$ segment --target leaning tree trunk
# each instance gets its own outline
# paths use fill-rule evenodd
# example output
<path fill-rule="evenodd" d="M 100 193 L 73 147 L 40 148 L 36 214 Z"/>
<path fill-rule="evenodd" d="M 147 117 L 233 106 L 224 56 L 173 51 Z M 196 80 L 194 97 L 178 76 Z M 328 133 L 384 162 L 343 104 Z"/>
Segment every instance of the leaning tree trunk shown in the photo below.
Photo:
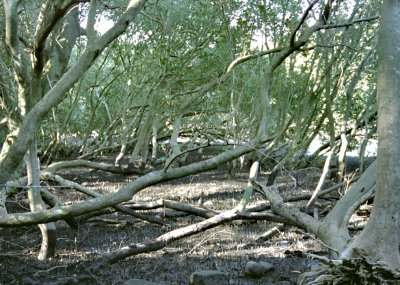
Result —
<path fill-rule="evenodd" d="M 366 226 L 359 236 L 349 246 L 342 254 L 343 258 L 352 257 L 358 254 L 367 255 L 373 259 L 384 263 L 393 268 L 400 269 L 400 256 L 399 252 L 400 232 L 400 185 L 398 181 L 400 174 L 400 89 L 400 41 L 400 27 L 398 23 L 400 12 L 400 0 L 386 0 L 383 5 L 379 35 L 378 52 L 379 57 L 377 90 L 378 94 L 378 130 L 379 138 L 377 164 L 377 187 L 373 210 Z"/>

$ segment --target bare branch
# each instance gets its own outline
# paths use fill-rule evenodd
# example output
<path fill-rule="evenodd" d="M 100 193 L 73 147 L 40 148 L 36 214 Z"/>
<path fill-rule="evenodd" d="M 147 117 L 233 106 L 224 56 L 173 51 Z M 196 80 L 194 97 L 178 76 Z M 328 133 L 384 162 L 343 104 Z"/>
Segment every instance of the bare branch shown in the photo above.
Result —
<path fill-rule="evenodd" d="M 34 42 L 33 44 L 35 60 L 36 60 L 34 68 L 40 72 L 43 67 L 44 63 L 43 56 L 43 52 L 47 38 L 58 22 L 62 19 L 72 6 L 82 2 L 86 2 L 89 0 L 83 0 L 79 1 L 75 0 L 59 0 L 57 1 L 48 1 L 42 5 L 39 16 L 34 37 Z"/>
<path fill-rule="evenodd" d="M 267 187 L 252 179 L 253 184 L 261 188 L 264 192 L 266 196 L 271 203 L 271 207 L 274 212 L 283 217 L 287 219 L 297 226 L 315 234 L 318 232 L 319 224 L 318 220 L 317 220 L 295 208 L 286 205 L 283 199 L 277 190 L 277 186 L 274 185 Z"/>
<path fill-rule="evenodd" d="M 80 215 L 101 209 L 107 207 L 113 206 L 129 200 L 137 193 L 143 189 L 161 182 L 178 178 L 213 169 L 226 162 L 250 152 L 264 143 L 264 141 L 254 140 L 245 145 L 237 147 L 233 150 L 226 151 L 212 158 L 186 166 L 171 169 L 166 172 L 161 170 L 150 173 L 137 179 L 118 190 L 118 192 L 108 195 L 106 195 L 83 202 L 65 206 L 31 213 L 16 213 L 5 215 L 0 215 L 0 225 L 6 227 L 18 225 L 23 225 L 34 224 L 63 219 L 67 217 Z"/>
<path fill-rule="evenodd" d="M 102 36 L 96 39 L 93 45 L 89 46 L 77 61 L 60 79 L 47 93 L 31 110 L 26 116 L 19 130 L 16 141 L 11 147 L 6 156 L 1 158 L 0 175 L 0 183 L 5 183 L 9 178 L 18 166 L 18 162 L 21 161 L 29 145 L 33 138 L 34 131 L 31 131 L 37 129 L 40 123 L 49 111 L 63 100 L 67 91 L 75 84 L 88 69 L 105 48 L 114 40 L 124 32 L 132 20 L 136 18 L 140 11 L 148 0 L 132 0 L 128 8 L 120 17 L 116 24 Z M 16 2 L 9 0 L 3 0 L 6 4 L 9 2 Z M 9 22 L 13 19 L 9 16 Z"/>
<path fill-rule="evenodd" d="M 367 18 L 357 19 L 350 22 L 338 24 L 335 24 L 323 25 L 319 27 L 319 30 L 326 29 L 344 28 L 347 27 L 352 26 L 359 23 L 375 21 L 375 20 L 379 19 L 379 16 L 373 16 Z"/>
<path fill-rule="evenodd" d="M 104 196 L 100 194 L 95 191 L 81 185 L 72 181 L 67 180 L 57 175 L 45 175 L 46 180 L 49 180 L 57 182 L 60 185 L 71 187 L 75 189 L 92 197 L 101 197 Z M 149 222 L 161 225 L 162 225 L 166 224 L 160 220 L 156 218 L 143 215 L 132 210 L 124 206 L 118 205 L 117 205 L 113 208 L 121 212 L 138 218 Z"/>
<path fill-rule="evenodd" d="M 280 52 L 284 50 L 284 47 L 280 47 L 276 48 L 264 51 L 254 54 L 241 56 L 232 61 L 226 70 L 226 73 L 230 73 L 233 69 L 233 68 L 242 63 L 246 62 L 246 61 L 262 57 L 266 55 L 275 53 Z"/>
<path fill-rule="evenodd" d="M 252 215 L 256 217 L 258 213 L 240 213 L 236 210 L 230 210 L 214 216 L 201 222 L 171 231 L 147 243 L 138 243 L 129 245 L 110 253 L 103 255 L 93 266 L 97 268 L 114 263 L 124 258 L 142 253 L 154 251 L 161 249 L 174 241 L 184 238 L 217 226 L 230 221 L 244 219 L 249 219 Z M 280 222 L 285 220 L 272 214 L 263 214 L 263 219 Z"/>
<path fill-rule="evenodd" d="M 314 0 L 307 8 L 304 13 L 300 21 L 296 27 L 293 31 L 290 38 L 290 46 L 292 46 L 294 45 L 296 33 L 298 32 L 305 21 L 309 13 L 312 9 L 319 1 L 320 0 Z"/>

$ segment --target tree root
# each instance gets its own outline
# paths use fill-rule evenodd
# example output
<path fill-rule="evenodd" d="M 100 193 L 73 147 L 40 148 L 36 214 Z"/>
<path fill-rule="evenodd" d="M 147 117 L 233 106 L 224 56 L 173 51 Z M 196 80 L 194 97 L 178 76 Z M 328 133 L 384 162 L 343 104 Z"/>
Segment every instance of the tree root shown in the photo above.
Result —
<path fill-rule="evenodd" d="M 371 285 L 386 284 L 392 285 L 399 284 L 400 276 L 400 272 L 392 269 L 382 264 L 372 262 L 367 256 L 361 256 L 361 258 L 344 260 L 340 264 L 328 263 L 312 271 L 304 273 L 299 277 L 298 284 L 301 285 L 314 285 L 337 284 Z"/>

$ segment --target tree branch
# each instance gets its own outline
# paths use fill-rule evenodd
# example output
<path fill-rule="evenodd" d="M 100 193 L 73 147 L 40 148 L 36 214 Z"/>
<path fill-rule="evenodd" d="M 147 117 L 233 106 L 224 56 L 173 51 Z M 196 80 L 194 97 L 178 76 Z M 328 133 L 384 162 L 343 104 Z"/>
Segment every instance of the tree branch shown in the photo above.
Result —
<path fill-rule="evenodd" d="M 104 255 L 92 266 L 96 269 L 116 262 L 124 258 L 135 255 L 154 251 L 158 250 L 177 240 L 184 238 L 217 226 L 230 221 L 242 219 L 248 219 L 252 216 L 257 216 L 258 213 L 240 213 L 235 209 L 233 209 L 219 214 L 198 223 L 171 231 L 147 243 L 138 243 L 127 246 L 110 253 Z M 272 214 L 263 214 L 262 219 L 278 222 L 285 222 L 285 220 Z"/>
<path fill-rule="evenodd" d="M 75 0 L 62 0 L 52 1 L 50 0 L 43 4 L 42 5 L 39 16 L 34 37 L 34 41 L 33 45 L 35 61 L 34 64 L 34 69 L 41 72 L 44 64 L 43 52 L 45 47 L 46 41 L 49 35 L 54 28 L 57 23 L 64 17 L 71 7 L 79 3 L 87 2 L 90 0 L 83 0 L 79 1 Z"/>
<path fill-rule="evenodd" d="M 270 201 L 272 210 L 279 215 L 290 221 L 298 227 L 305 229 L 310 232 L 317 234 L 318 232 L 319 224 L 320 224 L 317 220 L 295 208 L 286 205 L 283 199 L 277 190 L 277 186 L 274 185 L 267 187 L 252 179 L 253 184 L 261 188 L 264 192 L 268 200 Z"/>
<path fill-rule="evenodd" d="M 3 0 L 4 9 L 5 15 L 5 40 L 6 44 L 10 51 L 13 59 L 13 68 L 16 76 L 16 80 L 19 85 L 26 89 L 26 82 L 28 82 L 27 58 L 24 54 L 21 46 L 19 42 L 19 36 L 18 27 L 19 29 L 18 20 L 18 2 L 14 0 Z"/>
<path fill-rule="evenodd" d="M 303 14 L 303 15 L 300 21 L 296 27 L 293 31 L 290 38 L 290 46 L 292 46 L 294 45 L 296 33 L 298 32 L 305 21 L 309 13 L 312 9 L 314 5 L 315 5 L 320 1 L 318 0 L 314 0 L 307 8 Z"/>
<path fill-rule="evenodd" d="M 319 30 L 326 29 L 342 28 L 352 26 L 352 25 L 364 22 L 370 22 L 379 19 L 379 16 L 373 16 L 367 18 L 357 19 L 347 23 L 335 24 L 324 25 L 320 26 Z"/>
<path fill-rule="evenodd" d="M 127 9 L 120 17 L 116 24 L 102 36 L 96 39 L 93 45 L 89 46 L 77 61 L 60 79 L 47 93 L 31 110 L 25 117 L 17 135 L 17 139 L 14 144 L 10 147 L 9 151 L 5 156 L 0 158 L 0 183 L 6 183 L 11 176 L 24 156 L 28 147 L 33 140 L 33 136 L 38 128 L 40 123 L 51 109 L 59 104 L 64 98 L 66 93 L 81 77 L 89 68 L 95 60 L 108 45 L 125 31 L 132 20 L 136 18 L 140 11 L 148 0 L 132 0 Z M 16 1 L 7 0 L 2 1 L 14 3 Z M 9 22 L 14 18 L 9 16 Z M 14 39 L 11 36 L 10 40 Z M 7 28 L 12 30 L 9 26 Z"/>
<path fill-rule="evenodd" d="M 52 209 L 44 210 L 32 213 L 16 213 L 4 215 L 0 215 L 0 226 L 8 227 L 18 225 L 29 225 L 58 220 L 87 213 L 115 205 L 130 200 L 138 192 L 145 188 L 158 183 L 202 172 L 213 169 L 226 162 L 250 152 L 256 148 L 260 147 L 265 142 L 254 140 L 245 145 L 240 146 L 232 150 L 226 151 L 212 158 L 186 166 L 170 169 L 166 173 L 162 170 L 152 172 L 137 179 L 118 190 L 118 192 L 109 195 L 105 195 L 87 201 L 61 207 L 56 207 Z"/>
<path fill-rule="evenodd" d="M 93 43 L 97 35 L 94 27 L 96 19 L 97 1 L 98 0 L 91 0 L 90 3 L 89 10 L 87 18 L 86 35 L 87 33 L 88 42 L 89 44 Z"/>

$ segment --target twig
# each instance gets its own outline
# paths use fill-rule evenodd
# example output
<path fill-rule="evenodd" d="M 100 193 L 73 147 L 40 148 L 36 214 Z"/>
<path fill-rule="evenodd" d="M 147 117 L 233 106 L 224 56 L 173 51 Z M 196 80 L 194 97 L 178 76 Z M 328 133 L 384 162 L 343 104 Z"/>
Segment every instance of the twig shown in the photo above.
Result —
<path fill-rule="evenodd" d="M 278 234 L 286 227 L 282 224 L 276 226 L 264 233 L 260 236 L 258 237 L 256 241 L 259 242 L 265 241 Z"/>
<path fill-rule="evenodd" d="M 309 253 L 306 253 L 306 256 L 310 257 L 310 258 L 318 260 L 324 263 L 324 264 L 331 265 L 338 265 L 342 264 L 342 260 L 333 260 L 326 257 L 313 254 Z"/>
<path fill-rule="evenodd" d="M 202 145 L 189 149 L 188 149 L 177 154 L 170 158 L 169 159 L 166 163 L 164 167 L 163 171 L 166 172 L 174 160 L 175 160 L 179 157 L 187 153 L 209 146 L 208 144 L 206 145 Z"/>
<path fill-rule="evenodd" d="M 317 186 L 312 195 L 308 203 L 307 202 L 306 208 L 308 208 L 313 204 L 319 193 L 322 187 L 325 182 L 326 177 L 329 171 L 331 160 L 335 152 L 336 146 L 334 146 L 327 157 L 324 166 L 323 171 L 321 175 L 320 179 Z"/>
<path fill-rule="evenodd" d="M 45 272 L 47 273 L 55 269 L 60 268 L 67 268 L 67 265 L 61 265 L 59 266 L 55 266 L 46 270 L 40 270 L 36 272 L 35 272 L 34 276 L 38 276 L 41 273 L 45 273 Z"/>

